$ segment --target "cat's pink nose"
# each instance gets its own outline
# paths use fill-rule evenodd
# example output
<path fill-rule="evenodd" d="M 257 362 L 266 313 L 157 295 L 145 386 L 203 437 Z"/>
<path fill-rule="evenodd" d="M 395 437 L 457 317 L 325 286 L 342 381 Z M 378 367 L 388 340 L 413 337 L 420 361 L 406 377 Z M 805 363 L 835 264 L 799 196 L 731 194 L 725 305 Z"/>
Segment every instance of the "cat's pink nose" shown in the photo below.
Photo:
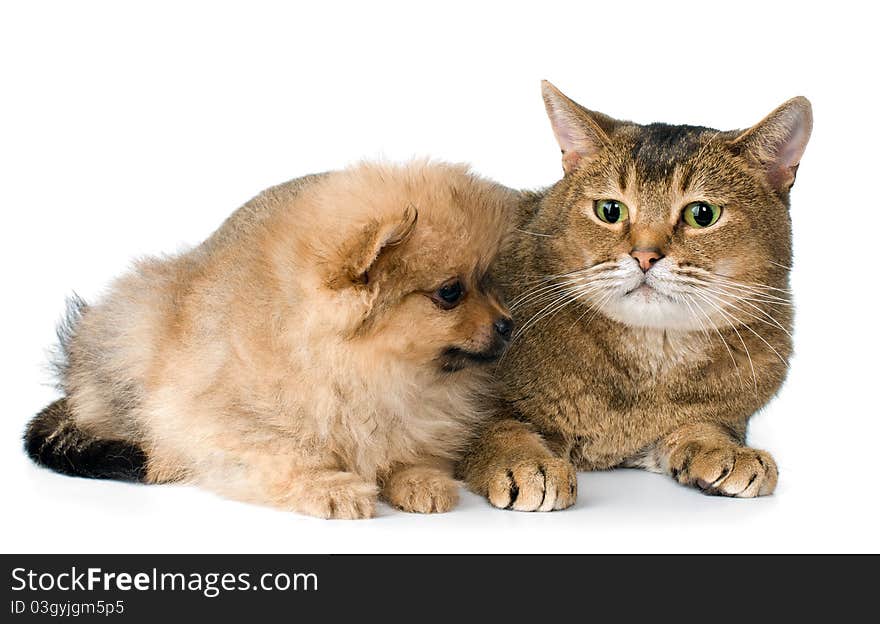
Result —
<path fill-rule="evenodd" d="M 659 250 L 660 249 L 652 248 L 650 249 L 633 249 L 630 255 L 638 261 L 639 265 L 643 272 L 647 272 L 655 263 L 664 257 Z"/>

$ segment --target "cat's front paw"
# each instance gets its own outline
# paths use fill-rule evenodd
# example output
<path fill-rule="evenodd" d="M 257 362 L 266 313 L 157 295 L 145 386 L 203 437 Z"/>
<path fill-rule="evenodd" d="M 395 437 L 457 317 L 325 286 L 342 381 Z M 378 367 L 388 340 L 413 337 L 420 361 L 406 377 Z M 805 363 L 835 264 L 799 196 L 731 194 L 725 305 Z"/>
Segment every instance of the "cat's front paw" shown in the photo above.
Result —
<path fill-rule="evenodd" d="M 411 467 L 392 475 L 383 489 L 383 497 L 392 505 L 404 511 L 418 513 L 440 513 L 449 511 L 454 508 L 458 501 L 458 483 L 441 470 L 427 467 Z"/>
<path fill-rule="evenodd" d="M 577 496 L 577 477 L 575 469 L 570 462 L 554 457 L 543 457 L 539 458 L 522 460 L 507 466 L 498 468 L 489 480 L 488 499 L 495 507 L 520 511 L 548 511 L 564 509 L 574 504 Z"/>
<path fill-rule="evenodd" d="M 771 455 L 765 451 L 730 444 L 713 446 L 701 443 L 691 443 L 684 446 L 670 457 L 670 473 L 680 483 L 696 487 L 707 494 L 745 498 L 768 495 L 774 491 L 777 483 L 778 473 L 777 466 Z"/>

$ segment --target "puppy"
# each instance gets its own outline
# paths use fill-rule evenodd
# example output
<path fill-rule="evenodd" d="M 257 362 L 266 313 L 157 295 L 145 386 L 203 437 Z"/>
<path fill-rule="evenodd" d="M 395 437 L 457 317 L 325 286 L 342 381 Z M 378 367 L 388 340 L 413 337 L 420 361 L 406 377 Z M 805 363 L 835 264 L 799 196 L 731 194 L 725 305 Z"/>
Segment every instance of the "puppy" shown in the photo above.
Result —
<path fill-rule="evenodd" d="M 363 518 L 373 515 L 377 495 L 402 510 L 427 513 L 451 510 L 458 498 L 452 468 L 481 414 L 478 404 L 490 385 L 487 365 L 500 357 L 512 332 L 511 319 L 485 276 L 509 228 L 513 192 L 470 174 L 464 166 L 418 162 L 403 166 L 364 164 L 342 171 L 306 177 L 267 190 L 240 208 L 204 243 L 181 256 L 140 261 L 132 272 L 117 280 L 96 306 L 74 301 L 61 331 L 60 385 L 65 395 L 35 417 L 24 434 L 27 453 L 37 462 L 62 473 L 85 477 L 125 479 L 150 483 L 191 482 L 226 496 L 326 518 Z"/>

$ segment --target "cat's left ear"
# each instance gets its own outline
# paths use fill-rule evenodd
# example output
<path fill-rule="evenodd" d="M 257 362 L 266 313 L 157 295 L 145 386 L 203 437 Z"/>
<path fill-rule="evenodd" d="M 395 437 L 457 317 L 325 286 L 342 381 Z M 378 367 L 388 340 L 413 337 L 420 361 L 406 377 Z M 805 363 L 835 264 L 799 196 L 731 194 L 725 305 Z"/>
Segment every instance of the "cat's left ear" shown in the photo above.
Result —
<path fill-rule="evenodd" d="M 756 160 L 763 166 L 774 189 L 783 194 L 793 186 L 801 158 L 806 148 L 812 129 L 812 111 L 810 102 L 804 97 L 795 97 L 776 109 L 760 122 L 740 135 L 731 142 L 732 147 Z"/>

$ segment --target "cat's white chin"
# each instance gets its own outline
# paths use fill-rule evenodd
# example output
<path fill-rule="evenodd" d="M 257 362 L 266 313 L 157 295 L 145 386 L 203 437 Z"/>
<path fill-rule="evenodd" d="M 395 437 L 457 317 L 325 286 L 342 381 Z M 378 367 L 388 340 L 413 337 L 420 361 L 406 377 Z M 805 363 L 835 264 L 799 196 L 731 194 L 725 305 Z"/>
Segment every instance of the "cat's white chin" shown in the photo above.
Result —
<path fill-rule="evenodd" d="M 642 284 L 634 289 L 606 301 L 601 307 L 602 312 L 613 320 L 633 327 L 683 331 L 697 331 L 701 328 L 692 311 L 682 302 L 675 300 L 646 284 Z"/>
<path fill-rule="evenodd" d="M 606 296 L 597 296 L 600 311 L 613 320 L 632 327 L 687 332 L 706 331 L 706 326 L 712 324 L 712 310 L 696 301 L 689 304 L 680 296 L 684 288 L 675 272 L 676 262 L 668 257 L 658 260 L 647 273 L 641 270 L 637 261 L 627 254 L 618 258 L 615 276 L 616 282 Z"/>
<path fill-rule="evenodd" d="M 623 255 L 618 258 L 615 276 L 616 282 L 607 296 L 598 295 L 599 308 L 602 313 L 614 321 L 633 327 L 687 332 L 696 331 L 704 331 L 696 310 L 689 307 L 676 293 L 682 290 L 673 271 L 676 262 L 667 257 L 657 261 L 647 273 L 641 270 L 637 261 L 628 255 Z"/>

